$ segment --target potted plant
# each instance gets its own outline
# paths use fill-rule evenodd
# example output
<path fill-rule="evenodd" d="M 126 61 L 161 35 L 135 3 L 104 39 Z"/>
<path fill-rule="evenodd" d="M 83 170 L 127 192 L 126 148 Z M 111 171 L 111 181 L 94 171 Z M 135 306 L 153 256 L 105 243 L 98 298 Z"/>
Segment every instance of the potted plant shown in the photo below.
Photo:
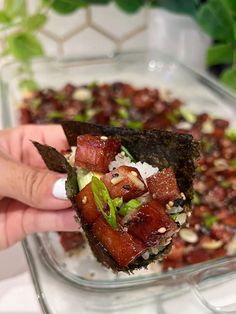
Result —
<path fill-rule="evenodd" d="M 23 89 L 36 89 L 37 85 L 33 78 L 33 74 L 30 65 L 31 60 L 36 57 L 40 57 L 44 55 L 44 49 L 36 33 L 45 25 L 48 18 L 47 14 L 50 9 L 60 14 L 70 14 L 82 8 L 92 5 L 105 5 L 112 2 L 121 10 L 129 14 L 133 14 L 145 6 L 153 8 L 163 8 L 176 13 L 191 16 L 212 39 L 212 45 L 209 47 L 206 58 L 207 65 L 218 75 L 220 80 L 229 87 L 236 90 L 236 52 L 235 48 L 236 34 L 235 26 L 236 20 L 236 4 L 235 0 L 134 0 L 125 1 L 127 0 L 38 0 L 38 6 L 34 12 L 30 13 L 28 9 L 26 0 L 5 0 L 3 9 L 0 12 L 0 34 L 4 35 L 4 47 L 1 53 L 1 57 L 11 57 L 20 63 L 19 70 L 26 74 L 20 84 Z"/>

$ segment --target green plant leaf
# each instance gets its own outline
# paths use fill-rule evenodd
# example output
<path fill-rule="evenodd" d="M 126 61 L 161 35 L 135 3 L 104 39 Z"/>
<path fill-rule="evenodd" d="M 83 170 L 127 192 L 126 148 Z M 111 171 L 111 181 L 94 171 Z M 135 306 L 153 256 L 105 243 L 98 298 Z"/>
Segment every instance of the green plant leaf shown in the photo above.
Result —
<path fill-rule="evenodd" d="M 231 64 L 233 61 L 233 53 L 234 55 L 233 46 L 230 44 L 216 44 L 208 48 L 207 55 L 207 64 L 210 66 L 220 64 Z"/>
<path fill-rule="evenodd" d="M 223 83 L 231 89 L 235 91 L 236 91 L 236 70 L 235 68 L 231 68 L 226 70 L 221 74 L 221 75 L 220 79 L 222 83 Z"/>
<path fill-rule="evenodd" d="M 8 36 L 7 39 L 7 44 L 10 51 L 15 58 L 21 61 L 27 61 L 33 58 L 34 57 L 42 56 L 43 54 L 43 49 L 40 43 L 36 37 L 32 34 L 20 32 L 19 33 L 15 33 Z"/>
<path fill-rule="evenodd" d="M 119 8 L 125 12 L 130 14 L 135 13 L 143 6 L 144 6 L 146 1 L 144 0 L 128 0 L 130 1 L 124 0 L 114 0 L 114 1 Z"/>
<path fill-rule="evenodd" d="M 25 0 L 5 0 L 4 3 L 4 11 L 8 13 L 6 14 L 11 17 L 20 16 L 22 16 L 26 14 L 26 4 Z"/>
<path fill-rule="evenodd" d="M 86 2 L 90 5 L 104 5 L 109 3 L 110 2 L 112 1 L 110 0 L 86 0 Z"/>
<path fill-rule="evenodd" d="M 0 24 L 7 24 L 11 22 L 11 19 L 5 11 L 1 10 L 0 11 Z"/>
<path fill-rule="evenodd" d="M 47 16 L 43 14 L 37 13 L 33 15 L 28 17 L 25 21 L 24 24 L 26 25 L 24 25 L 27 31 L 33 32 L 37 30 L 42 27 L 46 23 L 47 19 Z"/>
<path fill-rule="evenodd" d="M 236 12 L 236 1 L 234 0 L 225 0 L 226 5 L 228 6 L 231 11 L 235 14 Z"/>
<path fill-rule="evenodd" d="M 156 4 L 156 6 L 159 6 L 171 11 L 175 12 L 175 13 L 191 15 L 191 16 L 195 16 L 196 14 L 197 8 L 199 4 L 200 1 L 198 0 L 187 0 L 189 1 L 183 0 L 157 0 L 159 1 L 154 1 Z"/>
<path fill-rule="evenodd" d="M 225 5 L 225 0 L 210 0 L 203 5 L 202 5 L 197 14 L 197 19 L 202 28 L 212 37 L 215 39 L 224 41 L 228 42 L 232 42 L 234 40 L 233 21 L 233 16 L 230 10 L 226 4 Z"/>
<path fill-rule="evenodd" d="M 43 0 L 44 3 L 52 7 L 57 13 L 62 14 L 69 14 L 75 11 L 81 7 L 87 6 L 88 5 L 88 1 L 84 0 L 52 0 L 54 1 L 48 0 Z"/>

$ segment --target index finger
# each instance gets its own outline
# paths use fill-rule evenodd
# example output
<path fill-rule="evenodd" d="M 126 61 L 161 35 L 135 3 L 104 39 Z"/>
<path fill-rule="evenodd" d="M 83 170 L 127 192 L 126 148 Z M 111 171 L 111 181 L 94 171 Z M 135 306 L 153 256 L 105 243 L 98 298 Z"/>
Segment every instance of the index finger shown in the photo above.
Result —
<path fill-rule="evenodd" d="M 33 166 L 40 167 L 45 167 L 45 165 L 37 151 L 33 146 L 30 140 L 38 141 L 42 144 L 46 144 L 47 145 L 52 146 L 60 152 L 68 150 L 69 146 L 62 128 L 60 125 L 50 125 L 36 126 L 30 125 L 25 128 L 24 133 L 24 139 L 22 148 L 23 156 L 22 161 L 27 164 Z"/>
<path fill-rule="evenodd" d="M 7 129 L 0 131 L 0 139 L 1 145 L 5 153 L 11 158 L 20 162 L 36 167 L 45 168 L 44 162 L 42 160 L 40 156 L 32 144 L 31 139 L 47 145 L 55 147 L 59 151 L 67 150 L 69 147 L 65 136 L 62 127 L 59 125 L 25 125 L 15 128 Z"/>

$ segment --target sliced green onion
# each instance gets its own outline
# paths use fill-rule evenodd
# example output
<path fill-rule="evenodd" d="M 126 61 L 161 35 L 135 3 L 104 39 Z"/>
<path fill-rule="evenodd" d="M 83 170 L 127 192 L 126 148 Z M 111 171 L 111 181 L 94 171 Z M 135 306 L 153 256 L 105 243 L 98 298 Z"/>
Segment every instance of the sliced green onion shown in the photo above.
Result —
<path fill-rule="evenodd" d="M 173 214 L 170 214 L 171 218 L 175 221 L 178 215 L 177 213 Z"/>
<path fill-rule="evenodd" d="M 31 107 L 36 110 L 41 104 L 41 99 L 37 98 L 30 100 L 30 107 Z"/>
<path fill-rule="evenodd" d="M 206 153 L 210 153 L 214 145 L 206 139 L 203 139 L 201 142 L 204 150 Z"/>
<path fill-rule="evenodd" d="M 119 97 L 121 98 L 115 98 L 115 102 L 120 105 L 125 107 L 129 107 L 131 106 L 131 102 L 129 98 L 123 98 Z"/>
<path fill-rule="evenodd" d="M 201 166 L 202 165 L 198 165 L 196 168 L 196 173 L 201 173 L 203 170 Z"/>
<path fill-rule="evenodd" d="M 232 159 L 230 162 L 230 166 L 235 170 L 236 170 L 236 159 Z"/>
<path fill-rule="evenodd" d="M 117 207 L 120 208 L 122 206 L 123 202 L 123 198 L 122 197 L 118 197 L 112 200 L 113 204 L 117 209 Z"/>
<path fill-rule="evenodd" d="M 231 186 L 230 182 L 227 181 L 227 180 L 223 180 L 219 182 L 220 186 L 225 189 L 229 188 Z"/>
<path fill-rule="evenodd" d="M 143 123 L 140 121 L 130 121 L 126 123 L 126 125 L 128 128 L 137 129 L 142 129 L 143 127 Z"/>
<path fill-rule="evenodd" d="M 209 230 L 211 229 L 212 225 L 218 221 L 218 217 L 214 215 L 206 215 L 204 218 L 204 226 Z"/>
<path fill-rule="evenodd" d="M 175 125 L 176 124 L 179 122 L 178 117 L 175 113 L 168 113 L 167 112 L 166 117 L 171 123 Z"/>
<path fill-rule="evenodd" d="M 118 110 L 119 117 L 123 119 L 128 119 L 129 115 L 128 111 L 124 108 L 122 108 Z"/>
<path fill-rule="evenodd" d="M 192 202 L 194 205 L 199 205 L 201 202 L 200 196 L 195 192 L 194 191 Z"/>
<path fill-rule="evenodd" d="M 76 114 L 73 118 L 74 121 L 82 122 L 86 122 L 87 121 L 87 117 L 83 114 Z"/>
<path fill-rule="evenodd" d="M 236 141 L 236 128 L 232 128 L 234 129 L 227 129 L 225 132 L 225 137 L 232 141 Z"/>
<path fill-rule="evenodd" d="M 87 88 L 91 90 L 97 87 L 98 86 L 98 82 L 97 81 L 93 81 L 87 85 Z"/>
<path fill-rule="evenodd" d="M 66 99 L 66 95 L 63 93 L 59 93 L 55 95 L 55 99 L 59 101 L 64 101 Z"/>
<path fill-rule="evenodd" d="M 131 162 L 136 162 L 135 158 L 134 158 L 125 146 L 121 145 L 121 151 L 124 152 L 126 156 L 130 158 Z"/>
<path fill-rule="evenodd" d="M 64 114 L 62 112 L 56 111 L 51 111 L 47 113 L 47 118 L 52 119 L 59 119 L 64 117 Z"/>
<path fill-rule="evenodd" d="M 117 227 L 116 214 L 116 208 L 114 205 L 113 201 L 110 196 L 106 186 L 105 185 L 101 180 L 94 176 L 93 175 L 91 182 L 91 186 L 95 202 L 102 214 L 106 220 L 111 226 L 114 229 L 118 228 Z M 108 205 L 109 209 L 109 214 L 106 213 L 104 209 L 104 203 Z"/>
<path fill-rule="evenodd" d="M 121 122 L 119 121 L 114 120 L 110 120 L 110 125 L 114 127 L 120 127 L 121 126 Z"/>
<path fill-rule="evenodd" d="M 179 110 L 180 113 L 183 118 L 188 122 L 192 124 L 196 122 L 197 119 L 195 114 L 193 114 L 190 110 L 185 107 L 181 107 Z"/>
<path fill-rule="evenodd" d="M 91 119 L 92 117 L 93 119 L 93 117 L 98 111 L 99 110 L 92 108 L 88 108 L 90 109 L 87 109 L 85 113 L 86 119 L 87 121 Z"/>
<path fill-rule="evenodd" d="M 134 211 L 136 209 L 141 205 L 141 202 L 140 201 L 136 199 L 133 199 L 123 205 L 120 209 L 119 212 L 120 215 L 125 216 L 130 213 Z"/>

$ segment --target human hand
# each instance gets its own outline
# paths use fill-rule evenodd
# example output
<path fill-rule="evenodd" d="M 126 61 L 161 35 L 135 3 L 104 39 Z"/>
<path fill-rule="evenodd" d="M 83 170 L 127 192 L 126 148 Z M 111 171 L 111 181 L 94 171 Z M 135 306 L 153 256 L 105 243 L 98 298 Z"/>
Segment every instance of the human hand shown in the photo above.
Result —
<path fill-rule="evenodd" d="M 61 197 L 55 187 L 55 181 L 58 188 L 58 179 L 65 178 L 63 175 L 47 170 L 40 156 L 33 145 L 30 140 L 34 140 L 44 144 L 50 145 L 59 150 L 66 150 L 68 145 L 61 126 L 57 125 L 38 126 L 34 125 L 27 125 L 12 129 L 8 129 L 0 131 L 0 249 L 4 249 L 22 239 L 27 235 L 35 232 L 54 231 L 74 231 L 78 229 L 78 225 L 75 221 L 73 211 L 71 207 L 70 201 L 63 197 L 63 186 Z"/>

